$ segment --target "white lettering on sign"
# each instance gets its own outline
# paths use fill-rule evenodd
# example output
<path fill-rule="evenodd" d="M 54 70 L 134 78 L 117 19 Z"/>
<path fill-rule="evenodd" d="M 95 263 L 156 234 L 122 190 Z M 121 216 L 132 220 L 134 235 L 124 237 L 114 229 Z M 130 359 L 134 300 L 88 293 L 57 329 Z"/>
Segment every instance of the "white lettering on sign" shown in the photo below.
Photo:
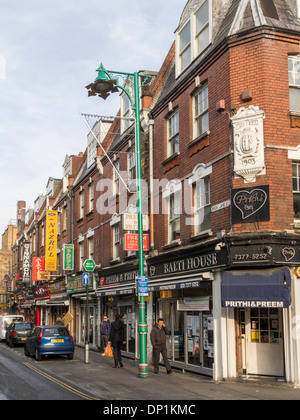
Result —
<path fill-rule="evenodd" d="M 185 259 L 167 263 L 164 264 L 164 274 L 186 271 L 187 270 L 191 270 L 204 268 L 214 266 L 218 264 L 217 259 L 217 255 L 218 254 L 214 253 L 198 256 Z"/>

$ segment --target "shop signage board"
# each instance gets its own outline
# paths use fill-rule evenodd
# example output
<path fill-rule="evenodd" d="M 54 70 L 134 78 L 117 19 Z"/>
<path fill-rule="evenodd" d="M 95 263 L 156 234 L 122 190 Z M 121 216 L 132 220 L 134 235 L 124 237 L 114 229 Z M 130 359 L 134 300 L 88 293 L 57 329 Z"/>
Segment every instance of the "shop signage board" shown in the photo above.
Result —
<path fill-rule="evenodd" d="M 32 260 L 32 281 L 39 281 L 39 280 L 38 276 L 39 272 L 44 272 L 45 270 L 45 258 L 43 257 L 33 257 Z"/>
<path fill-rule="evenodd" d="M 95 260 L 89 259 L 88 259 L 83 263 L 83 267 L 84 267 L 86 271 L 91 272 L 93 272 L 95 269 L 96 265 L 94 261 Z"/>
<path fill-rule="evenodd" d="M 38 281 L 49 281 L 51 279 L 50 274 L 50 272 L 40 271 L 37 273 L 37 277 Z"/>
<path fill-rule="evenodd" d="M 74 245 L 72 244 L 64 244 L 63 249 L 63 270 L 68 271 L 73 271 L 74 269 Z"/>
<path fill-rule="evenodd" d="M 139 250 L 138 235 L 139 234 L 125 234 L 125 251 L 131 251 L 135 250 L 137 251 Z M 144 251 L 148 251 L 149 249 L 149 235 L 147 234 L 143 234 L 143 249 Z"/>
<path fill-rule="evenodd" d="M 31 243 L 29 242 L 24 242 L 23 245 L 23 261 L 22 274 L 22 278 L 23 282 L 29 282 L 30 280 L 30 258 L 31 254 L 30 253 Z"/>
<path fill-rule="evenodd" d="M 138 231 L 138 215 L 134 213 L 135 214 L 128 213 L 124 213 L 123 216 L 123 229 L 129 231 Z M 143 214 L 143 231 L 148 231 L 149 229 L 149 217 L 147 214 Z"/>
<path fill-rule="evenodd" d="M 270 209 L 269 190 L 269 186 L 265 184 L 265 186 L 237 189 L 232 190 L 232 223 L 250 223 L 261 222 L 270 220 Z"/>
<path fill-rule="evenodd" d="M 68 294 L 73 293 L 86 292 L 86 287 L 83 283 L 83 276 L 79 276 L 81 277 L 71 278 L 70 277 L 67 281 L 67 292 Z M 93 274 L 90 273 L 89 276 L 89 285 L 88 287 L 89 291 L 93 291 L 94 289 Z"/>
<path fill-rule="evenodd" d="M 46 210 L 46 222 L 45 245 L 45 271 L 57 271 L 57 232 L 58 216 L 58 212 L 53 210 Z"/>

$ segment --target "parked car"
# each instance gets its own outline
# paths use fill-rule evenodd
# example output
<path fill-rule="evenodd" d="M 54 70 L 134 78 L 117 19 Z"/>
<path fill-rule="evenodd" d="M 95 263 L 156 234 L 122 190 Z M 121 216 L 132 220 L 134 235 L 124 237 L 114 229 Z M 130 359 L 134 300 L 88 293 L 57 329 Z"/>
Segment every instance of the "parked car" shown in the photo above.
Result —
<path fill-rule="evenodd" d="M 3 315 L 1 316 L 0 317 L 0 340 L 2 341 L 6 339 L 6 331 L 8 326 L 13 322 L 25 321 L 25 319 L 23 315 Z"/>
<path fill-rule="evenodd" d="M 26 339 L 27 341 L 28 336 L 33 328 L 34 328 L 34 324 L 30 322 L 12 322 L 7 329 L 6 334 L 6 344 L 10 346 L 10 347 L 14 347 L 14 345 L 21 344 L 25 344 Z"/>
<path fill-rule="evenodd" d="M 26 356 L 34 355 L 37 361 L 40 361 L 44 355 L 67 355 L 68 359 L 73 359 L 74 353 L 74 347 L 73 338 L 66 327 L 58 325 L 54 325 L 52 326 L 39 326 L 34 328 L 31 332 L 25 343 L 24 352 Z"/>

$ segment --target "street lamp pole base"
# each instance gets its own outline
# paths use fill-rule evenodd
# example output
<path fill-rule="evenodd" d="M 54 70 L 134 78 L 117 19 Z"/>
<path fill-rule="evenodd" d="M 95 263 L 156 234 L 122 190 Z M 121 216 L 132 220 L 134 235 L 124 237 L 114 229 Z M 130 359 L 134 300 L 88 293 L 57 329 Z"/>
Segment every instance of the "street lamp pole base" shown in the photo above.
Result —
<path fill-rule="evenodd" d="M 148 376 L 148 365 L 146 364 L 139 364 L 139 377 L 142 378 L 147 378 Z"/>
<path fill-rule="evenodd" d="M 84 358 L 84 362 L 85 364 L 89 364 L 89 343 L 85 343 Z"/>

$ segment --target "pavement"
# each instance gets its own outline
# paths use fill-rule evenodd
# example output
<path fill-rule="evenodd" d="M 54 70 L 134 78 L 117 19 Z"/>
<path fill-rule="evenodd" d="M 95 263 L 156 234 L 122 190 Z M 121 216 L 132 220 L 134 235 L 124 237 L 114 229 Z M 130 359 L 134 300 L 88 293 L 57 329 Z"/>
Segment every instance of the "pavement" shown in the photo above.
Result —
<path fill-rule="evenodd" d="M 161 365 L 159 374 L 154 374 L 153 366 L 149 366 L 148 378 L 138 378 L 138 362 L 131 359 L 123 358 L 124 368 L 113 368 L 113 360 L 103 356 L 98 352 L 89 350 L 89 364 L 84 364 L 84 349 L 77 346 L 73 360 L 67 361 L 63 358 L 59 359 L 45 359 L 37 363 L 39 368 L 54 374 L 63 380 L 80 388 L 84 391 L 102 400 L 121 401 L 130 400 L 151 402 L 156 401 L 191 401 L 214 400 L 300 400 L 300 388 L 293 385 L 278 381 L 273 378 L 267 378 L 235 379 L 217 382 L 208 377 L 197 374 L 173 370 L 172 374 L 167 375 L 165 368 Z"/>

